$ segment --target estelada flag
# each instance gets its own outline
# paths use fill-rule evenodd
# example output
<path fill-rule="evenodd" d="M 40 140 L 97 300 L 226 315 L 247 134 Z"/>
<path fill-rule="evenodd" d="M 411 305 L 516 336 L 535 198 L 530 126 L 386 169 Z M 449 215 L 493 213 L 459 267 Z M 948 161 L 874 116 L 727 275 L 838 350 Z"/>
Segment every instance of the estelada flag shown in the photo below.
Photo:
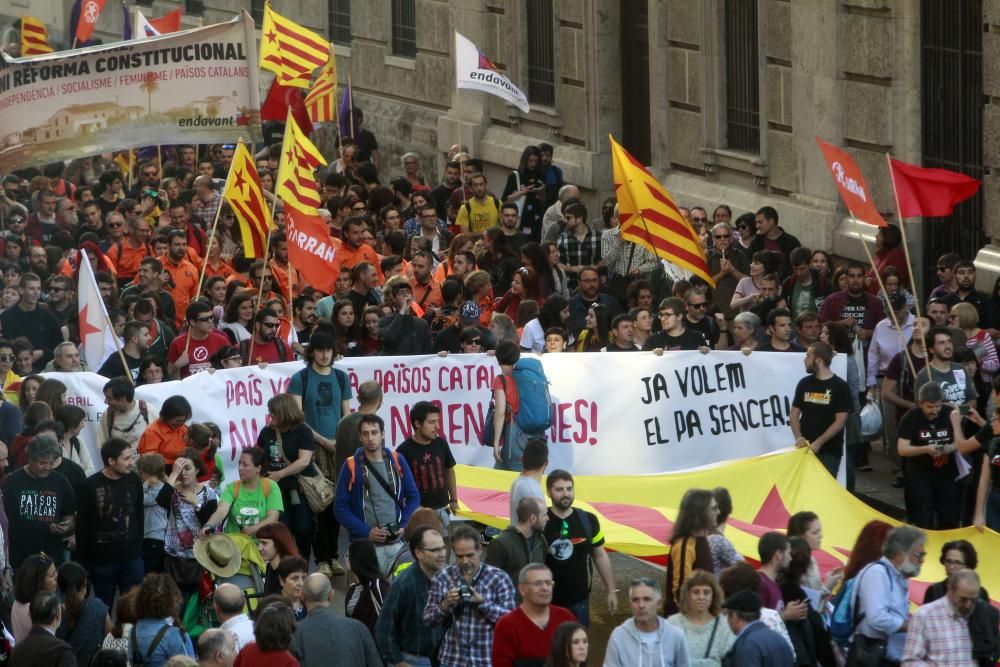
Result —
<path fill-rule="evenodd" d="M 327 62 L 321 70 L 308 94 L 305 99 L 305 103 L 310 120 L 315 123 L 333 121 L 335 117 L 337 78 L 335 55 L 335 51 L 331 48 Z"/>
<path fill-rule="evenodd" d="M 106 0 L 81 0 L 78 22 L 76 26 L 75 36 L 77 44 L 83 44 L 89 40 L 94 30 L 97 21 L 106 3 Z"/>
<path fill-rule="evenodd" d="M 93 369 L 99 369 L 111 354 L 116 353 L 115 335 L 97 284 L 95 275 L 86 252 L 81 252 L 79 256 L 78 307 L 81 350 L 88 366 Z M 124 375 L 127 369 L 122 368 Z M 131 376 L 131 371 L 126 372 Z"/>
<path fill-rule="evenodd" d="M 326 165 L 326 161 L 316 147 L 302 131 L 289 110 L 286 122 L 283 144 L 275 186 L 275 193 L 285 204 L 286 218 L 288 209 L 292 208 L 306 215 L 314 215 L 321 202 L 314 172 L 321 166 Z"/>
<path fill-rule="evenodd" d="M 281 84 L 277 76 L 272 82 L 265 100 L 261 106 L 261 120 L 273 120 L 284 121 L 290 112 L 303 131 L 309 135 L 312 131 L 312 122 L 306 107 L 306 102 L 302 89 Z"/>
<path fill-rule="evenodd" d="M 297 270 L 306 283 L 326 293 L 333 293 L 339 272 L 339 260 L 336 253 L 341 246 L 341 240 L 331 238 L 327 225 L 319 215 L 310 215 L 294 209 L 286 209 L 285 216 L 288 250 L 289 266 Z"/>
<path fill-rule="evenodd" d="M 951 215 L 955 205 L 974 195 L 981 185 L 981 181 L 963 174 L 943 169 L 921 167 L 890 158 L 890 171 L 898 200 L 901 217 L 942 217 Z"/>
<path fill-rule="evenodd" d="M 691 272 L 711 285 L 715 285 L 697 234 L 682 214 L 665 188 L 630 154 L 609 135 L 611 146 L 614 180 L 619 210 L 621 238 L 641 245 L 659 257 Z"/>
<path fill-rule="evenodd" d="M 243 243 L 244 255 L 248 258 L 264 258 L 269 224 L 268 213 L 258 173 L 254 162 L 244 144 L 240 141 L 237 145 L 223 192 L 223 196 L 233 210 L 239 224 Z"/>
<path fill-rule="evenodd" d="M 871 196 L 871 192 L 867 186 L 861 171 L 851 156 L 844 151 L 824 141 L 817 137 L 816 139 L 830 169 L 835 183 L 842 199 L 854 218 L 865 223 L 883 227 L 888 225 L 875 206 Z"/>
<path fill-rule="evenodd" d="M 22 16 L 20 20 L 21 24 L 20 35 L 21 33 L 21 56 L 28 56 L 45 54 L 53 52 L 52 47 L 48 44 L 47 37 L 47 30 L 45 24 L 40 20 L 34 17 L 28 16 Z"/>
<path fill-rule="evenodd" d="M 274 12 L 268 2 L 265 6 L 262 28 L 259 67 L 275 73 L 282 84 L 289 86 L 304 88 L 309 88 L 312 71 L 326 63 L 329 52 L 329 44 L 316 33 Z"/>

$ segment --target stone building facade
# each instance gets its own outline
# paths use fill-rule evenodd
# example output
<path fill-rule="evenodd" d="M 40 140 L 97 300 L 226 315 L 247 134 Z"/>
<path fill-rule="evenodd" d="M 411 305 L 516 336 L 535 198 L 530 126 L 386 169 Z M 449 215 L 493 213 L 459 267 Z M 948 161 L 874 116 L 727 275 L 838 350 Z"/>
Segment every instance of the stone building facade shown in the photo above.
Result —
<path fill-rule="evenodd" d="M 431 179 L 439 176 L 447 148 L 459 142 L 484 159 L 493 189 L 498 190 L 528 143 L 550 142 L 569 182 L 581 185 L 594 211 L 599 198 L 612 193 L 608 133 L 612 134 L 656 172 L 681 205 L 729 204 L 736 214 L 770 204 L 780 211 L 783 225 L 808 246 L 832 248 L 837 255 L 864 258 L 856 234 L 872 238 L 872 228 L 847 220 L 815 140 L 817 136 L 848 149 L 863 169 L 878 207 L 892 220 L 894 207 L 885 153 L 912 163 L 956 169 L 984 179 L 981 196 L 959 208 L 951 220 L 906 221 L 914 265 L 926 269 L 944 247 L 977 257 L 982 288 L 991 289 L 1000 253 L 990 242 L 1000 229 L 1000 177 L 992 170 L 1000 161 L 1000 0 L 274 0 L 274 9 L 336 41 L 340 82 L 350 76 L 358 105 L 382 145 L 383 173 L 390 177 L 401 171 L 400 154 L 414 149 Z M 533 110 L 526 114 L 496 98 L 454 88 L 453 31 L 469 37 L 529 95 Z M 260 12 L 264 0 L 186 0 L 185 26 L 225 20 L 244 7 Z M 113 40 L 120 32 L 121 12 L 110 2 L 96 34 Z M 0 0 L 0 14 L 10 17 L 27 12 L 28 0 Z M 177 7 L 177 2 L 147 0 L 146 14 L 156 16 Z M 70 0 L 52 2 L 68 14 Z M 64 23 L 55 11 L 55 34 Z"/>

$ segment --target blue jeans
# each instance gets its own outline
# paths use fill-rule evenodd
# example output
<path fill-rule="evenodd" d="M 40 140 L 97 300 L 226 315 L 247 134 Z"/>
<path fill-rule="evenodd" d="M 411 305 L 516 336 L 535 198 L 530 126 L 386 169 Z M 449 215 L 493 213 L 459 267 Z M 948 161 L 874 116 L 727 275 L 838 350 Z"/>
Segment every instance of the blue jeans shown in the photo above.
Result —
<path fill-rule="evenodd" d="M 123 594 L 133 587 L 141 583 L 144 576 L 144 566 L 142 558 L 136 558 L 131 560 L 118 563 L 99 565 L 91 565 L 88 569 L 91 582 L 94 588 L 95 596 L 101 599 L 111 610 L 117 588 Z"/>
<path fill-rule="evenodd" d="M 832 476 L 836 478 L 838 474 L 841 462 L 842 456 L 841 454 L 825 454 L 821 453 L 817 455 L 820 461 Z"/>
<path fill-rule="evenodd" d="M 431 667 L 432 663 L 430 657 L 419 656 L 403 652 L 402 653 L 403 662 L 404 661 L 413 667 Z"/>
<path fill-rule="evenodd" d="M 576 617 L 581 624 L 585 626 L 589 626 L 589 598 L 568 607 L 569 609 Z"/>

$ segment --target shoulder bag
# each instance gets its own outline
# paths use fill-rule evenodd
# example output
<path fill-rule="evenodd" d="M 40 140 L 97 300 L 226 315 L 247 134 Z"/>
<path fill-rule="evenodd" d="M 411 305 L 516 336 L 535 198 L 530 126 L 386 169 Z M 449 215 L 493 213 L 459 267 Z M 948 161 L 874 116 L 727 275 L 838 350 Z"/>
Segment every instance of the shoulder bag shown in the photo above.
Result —
<path fill-rule="evenodd" d="M 325 511 L 333 503 L 335 487 L 334 483 L 324 476 L 314 462 L 310 462 L 297 476 L 299 489 L 304 496 L 311 510 L 317 513 Z M 284 451 L 281 433 L 275 430 L 279 450 L 286 465 L 292 465 Z"/>

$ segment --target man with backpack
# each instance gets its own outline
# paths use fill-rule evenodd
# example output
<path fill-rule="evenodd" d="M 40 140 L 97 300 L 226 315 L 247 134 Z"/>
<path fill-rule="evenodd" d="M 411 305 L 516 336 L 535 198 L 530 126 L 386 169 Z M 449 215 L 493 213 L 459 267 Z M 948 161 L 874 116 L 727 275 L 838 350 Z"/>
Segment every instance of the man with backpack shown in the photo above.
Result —
<path fill-rule="evenodd" d="M 345 462 L 336 485 L 334 508 L 337 520 L 346 528 L 352 541 L 366 539 L 373 541 L 381 573 L 387 577 L 390 562 L 403 545 L 402 539 L 407 522 L 420 505 L 420 496 L 407 461 L 395 451 L 383 446 L 384 421 L 376 415 L 367 413 L 360 418 L 358 428 L 362 448 Z"/>
<path fill-rule="evenodd" d="M 527 441 L 533 437 L 544 438 L 551 424 L 551 404 L 547 380 L 539 360 L 535 358 L 521 358 L 517 343 L 505 341 L 498 345 L 495 354 L 497 361 L 501 368 L 501 374 L 495 377 L 492 388 L 494 402 L 493 406 L 492 441 L 496 470 L 522 471 L 522 455 Z"/>
<path fill-rule="evenodd" d="M 118 438 L 128 442 L 134 452 L 138 453 L 138 442 L 146 428 L 160 416 L 156 407 L 143 401 L 135 399 L 135 387 L 129 379 L 123 375 L 108 381 L 103 388 L 107 409 L 100 417 L 98 440 L 103 443 L 113 438 Z"/>
<path fill-rule="evenodd" d="M 852 642 L 847 660 L 848 664 L 860 664 L 870 657 L 876 661 L 870 664 L 900 664 L 909 624 L 909 580 L 919 575 L 926 552 L 926 535 L 921 529 L 904 525 L 889 531 L 883 547 L 883 557 L 861 570 L 855 579 L 851 613 L 854 630 Z"/>
<path fill-rule="evenodd" d="M 350 401 L 353 396 L 347 373 L 333 367 L 337 347 L 333 335 L 321 330 L 312 336 L 306 352 L 307 366 L 293 375 L 286 390 L 302 407 L 306 424 L 313 432 L 316 445 L 315 460 L 322 474 L 333 481 L 337 479 L 338 472 L 335 462 L 337 428 L 343 416 L 350 414 Z M 317 514 L 317 531 L 314 545 L 318 571 L 328 576 L 347 574 L 339 562 L 338 546 L 339 526 L 333 512 L 322 512 Z"/>
<path fill-rule="evenodd" d="M 551 603 L 570 609 L 582 624 L 589 625 L 589 600 L 592 559 L 607 591 L 607 606 L 609 614 L 615 614 L 618 605 L 617 591 L 609 557 L 604 547 L 605 539 L 598 519 L 594 514 L 572 507 L 575 496 L 573 475 L 567 471 L 556 469 L 547 476 L 547 490 L 552 502 L 544 532 L 549 547 L 546 564 L 552 572 L 555 585 Z"/>
<path fill-rule="evenodd" d="M 456 220 L 456 225 L 464 232 L 481 233 L 489 228 L 498 226 L 500 215 L 500 202 L 494 195 L 488 192 L 486 175 L 478 173 L 471 177 L 470 182 L 472 197 L 460 206 Z"/>

